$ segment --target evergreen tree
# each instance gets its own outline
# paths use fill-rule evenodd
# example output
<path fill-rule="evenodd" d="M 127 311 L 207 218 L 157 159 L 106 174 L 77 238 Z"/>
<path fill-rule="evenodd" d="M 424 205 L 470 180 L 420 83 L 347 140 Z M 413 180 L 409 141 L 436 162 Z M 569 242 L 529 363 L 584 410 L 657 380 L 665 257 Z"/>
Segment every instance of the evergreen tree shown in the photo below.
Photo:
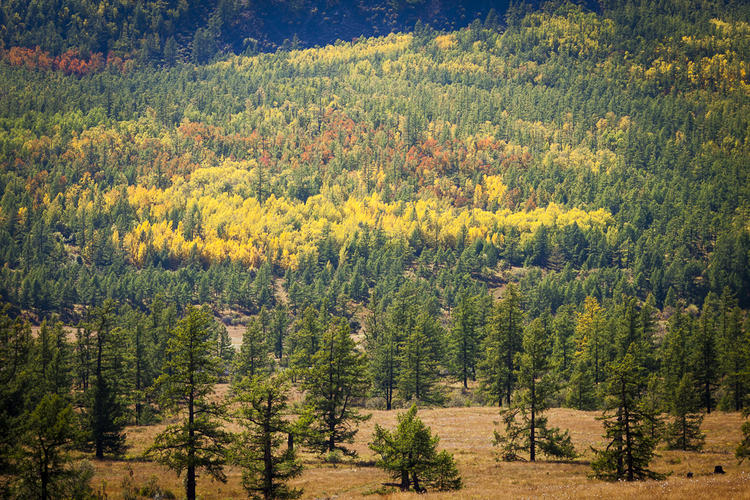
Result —
<path fill-rule="evenodd" d="M 515 382 L 515 355 L 521 348 L 522 339 L 523 317 L 521 309 L 521 297 L 515 285 L 509 284 L 501 300 L 496 305 L 490 318 L 488 329 L 483 346 L 484 358 L 479 365 L 483 391 L 501 406 L 504 397 L 506 404 L 510 405 L 511 397 Z"/>
<path fill-rule="evenodd" d="M 19 318 L 11 319 L 8 314 L 8 306 L 3 306 L 0 312 L 0 496 L 10 496 L 10 488 L 9 481 L 14 471 L 13 454 L 17 451 L 19 430 L 23 424 L 28 414 L 28 396 L 27 392 L 33 383 L 29 373 L 29 364 L 32 358 L 33 346 L 33 340 L 29 323 Z"/>
<path fill-rule="evenodd" d="M 301 318 L 295 323 L 295 330 L 291 337 L 290 347 L 288 350 L 290 358 L 289 363 L 289 367 L 298 372 L 302 373 L 311 367 L 313 357 L 318 350 L 321 342 L 322 330 L 325 326 L 319 323 L 318 313 L 312 306 L 308 306 L 304 311 Z"/>
<path fill-rule="evenodd" d="M 264 262 L 260 267 L 254 280 L 252 286 L 252 294 L 256 305 L 260 307 L 273 307 L 275 304 L 275 297 L 273 289 L 272 270 L 270 263 Z"/>
<path fill-rule="evenodd" d="M 537 449 L 547 456 L 566 458 L 574 458 L 576 454 L 567 431 L 561 433 L 558 428 L 548 427 L 547 420 L 543 415 L 549 407 L 550 398 L 557 389 L 551 371 L 551 355 L 552 347 L 551 336 L 546 327 L 546 318 L 537 318 L 525 328 L 523 339 L 523 350 L 518 356 L 519 367 L 517 371 L 519 394 L 511 407 L 501 413 L 506 427 L 504 436 L 495 431 L 495 444 L 502 447 L 502 455 L 505 460 L 516 460 L 520 458 L 518 451 L 528 452 L 530 461 L 535 461 Z"/>
<path fill-rule="evenodd" d="M 387 471 L 396 479 L 400 479 L 400 488 L 405 491 L 412 485 L 417 492 L 424 492 L 426 487 L 432 487 L 439 491 L 460 489 L 462 485 L 461 479 L 452 456 L 445 451 L 437 452 L 438 436 L 433 436 L 430 429 L 416 416 L 417 408 L 415 404 L 408 411 L 398 416 L 398 426 L 393 432 L 383 428 L 376 424 L 372 442 L 369 446 L 379 457 L 376 466 Z"/>
<path fill-rule="evenodd" d="M 577 350 L 584 356 L 588 358 L 592 372 L 594 384 L 598 385 L 603 379 L 603 368 L 606 357 L 605 352 L 606 345 L 605 339 L 604 311 L 595 298 L 591 297 L 587 297 L 584 302 L 584 311 L 578 315 L 576 326 L 576 336 Z"/>
<path fill-rule="evenodd" d="M 478 322 L 477 299 L 464 292 L 460 297 L 457 305 L 452 312 L 452 326 L 449 338 L 449 345 L 451 356 L 451 365 L 453 374 L 459 378 L 465 388 L 468 388 L 468 379 L 475 379 L 476 367 L 481 339 L 479 333 L 482 326 Z"/>
<path fill-rule="evenodd" d="M 140 318 L 136 318 L 130 329 L 132 337 L 131 341 L 134 363 L 134 385 L 133 398 L 135 401 L 135 422 L 137 426 L 143 423 L 144 406 L 146 405 L 145 396 L 146 388 L 150 385 L 147 381 L 149 372 L 147 365 L 149 359 L 146 353 L 146 338 L 145 329 Z"/>
<path fill-rule="evenodd" d="M 574 308 L 569 305 L 559 307 L 554 318 L 552 326 L 554 334 L 554 340 L 552 356 L 555 362 L 556 371 L 561 374 L 567 380 L 572 369 L 575 349 L 574 336 L 575 329 Z"/>
<path fill-rule="evenodd" d="M 426 311 L 421 311 L 417 317 L 412 331 L 408 333 L 400 353 L 399 360 L 398 390 L 401 398 L 408 401 L 413 398 L 419 401 L 430 402 L 439 402 L 442 396 L 436 385 L 439 375 L 438 366 L 442 330 L 437 320 Z"/>
<path fill-rule="evenodd" d="M 16 453 L 16 473 L 19 480 L 16 486 L 16 494 L 21 498 L 38 498 L 42 500 L 58 498 L 72 498 L 71 484 L 77 471 L 71 466 L 71 459 L 68 453 L 79 436 L 75 414 L 71 405 L 62 397 L 54 393 L 46 394 L 25 419 L 20 436 L 17 436 L 19 447 Z"/>
<path fill-rule="evenodd" d="M 122 369 L 125 337 L 123 331 L 115 326 L 115 304 L 111 301 L 107 301 L 100 307 L 94 309 L 90 314 L 90 328 L 93 333 L 93 385 L 85 395 L 86 401 L 86 412 L 90 433 L 90 439 L 93 443 L 96 457 L 100 459 L 107 453 L 120 454 L 125 450 L 125 435 L 123 431 L 126 420 L 126 409 L 124 395 L 126 376 Z"/>
<path fill-rule="evenodd" d="M 216 480 L 226 481 L 223 469 L 225 461 L 225 449 L 230 436 L 221 428 L 220 419 L 225 415 L 222 405 L 213 401 L 211 396 L 220 373 L 220 362 L 215 353 L 212 338 L 212 317 L 206 309 L 190 308 L 174 330 L 167 346 L 167 360 L 164 364 L 163 372 L 156 381 L 156 386 L 160 392 L 161 403 L 166 408 L 184 415 L 179 423 L 170 425 L 156 437 L 146 453 L 179 474 L 186 472 L 185 484 L 187 500 L 196 500 L 196 471 L 201 468 Z"/>
<path fill-rule="evenodd" d="M 250 320 L 243 335 L 239 353 L 235 357 L 233 374 L 236 380 L 246 377 L 253 378 L 257 375 L 263 374 L 270 369 L 268 340 L 264 335 L 260 321 L 257 317 Z"/>
<path fill-rule="evenodd" d="M 274 311 L 272 316 L 270 328 L 271 332 L 271 339 L 273 347 L 273 351 L 277 359 L 281 361 L 284 354 L 284 347 L 286 343 L 286 336 L 288 323 L 289 319 L 287 310 L 285 306 L 279 304 Z"/>
<path fill-rule="evenodd" d="M 649 293 L 641 308 L 640 315 L 641 337 L 641 345 L 640 349 L 644 357 L 642 361 L 648 370 L 655 371 L 659 369 L 659 360 L 654 337 L 656 333 L 656 310 L 654 294 Z"/>
<path fill-rule="evenodd" d="M 67 399 L 70 395 L 70 391 L 72 383 L 71 369 L 73 352 L 62 323 L 58 321 L 51 323 L 44 321 L 41 326 L 37 337 L 34 341 L 32 355 L 32 360 L 30 364 L 33 374 L 34 384 L 28 389 L 38 395 L 33 397 L 34 401 L 38 401 L 46 394 L 55 394 Z"/>
<path fill-rule="evenodd" d="M 695 390 L 695 382 L 689 374 L 684 374 L 671 403 L 670 413 L 673 417 L 673 421 L 667 425 L 665 438 L 669 449 L 692 450 L 698 451 L 702 448 L 705 437 L 700 431 L 703 415 L 697 412 L 700 403 Z"/>
<path fill-rule="evenodd" d="M 633 297 L 624 297 L 624 302 L 616 308 L 615 315 L 617 322 L 616 340 L 617 348 L 617 357 L 622 358 L 632 343 L 639 344 L 641 341 L 641 327 L 640 322 L 641 318 L 637 306 L 637 300 Z M 643 350 L 637 348 L 636 352 L 643 353 Z"/>
<path fill-rule="evenodd" d="M 734 304 L 726 308 L 722 307 L 722 334 L 720 338 L 720 347 L 719 351 L 722 369 L 724 374 L 723 383 L 726 401 L 724 405 L 737 411 L 742 409 L 750 387 L 750 333 L 743 328 L 742 311 Z"/>
<path fill-rule="evenodd" d="M 571 407 L 581 410 L 590 410 L 597 407 L 598 399 L 592 373 L 591 362 L 589 358 L 581 351 L 577 351 L 574 355 L 574 361 L 573 368 L 568 385 L 568 389 L 566 397 L 566 404 Z"/>
<path fill-rule="evenodd" d="M 215 324 L 216 348 L 216 353 L 217 357 L 220 361 L 220 371 L 221 375 L 220 382 L 225 380 L 224 374 L 229 373 L 231 367 L 236 353 L 226 327 L 222 324 Z"/>
<path fill-rule="evenodd" d="M 373 387 L 376 394 L 382 394 L 386 404 L 386 410 L 391 410 L 394 396 L 398 384 L 400 352 L 403 347 L 399 342 L 399 336 L 395 328 L 391 324 L 377 325 L 371 323 L 367 331 L 367 347 L 369 358 L 369 369 Z"/>
<path fill-rule="evenodd" d="M 404 357 L 402 352 L 407 336 L 415 331 L 416 321 L 420 307 L 417 302 L 417 294 L 416 289 L 409 285 L 404 285 L 395 295 L 391 304 L 384 315 L 385 320 L 378 322 L 380 314 L 374 311 L 368 329 L 368 350 L 370 361 L 370 371 L 374 390 L 383 395 L 386 401 L 386 409 L 390 410 L 401 379 L 401 363 Z"/>
<path fill-rule="evenodd" d="M 298 498 L 303 490 L 291 488 L 286 484 L 287 480 L 299 475 L 302 470 L 302 464 L 296 457 L 294 449 L 289 447 L 281 451 L 281 445 L 292 431 L 293 424 L 287 420 L 288 386 L 279 378 L 266 378 L 262 376 L 256 376 L 252 378 L 246 378 L 235 387 L 234 402 L 239 405 L 235 418 L 244 429 L 242 433 L 235 437 L 232 449 L 233 462 L 242 468 L 242 485 L 249 495 L 256 498 L 273 499 Z"/>
<path fill-rule="evenodd" d="M 708 414 L 714 406 L 713 391 L 718 384 L 719 374 L 719 364 L 716 341 L 718 326 L 717 298 L 713 293 L 709 293 L 705 300 L 692 343 L 694 347 L 692 353 L 695 378 L 701 393 L 702 404 Z"/>
<path fill-rule="evenodd" d="M 597 477 L 605 479 L 629 481 L 663 477 L 647 468 L 653 456 L 656 443 L 651 437 L 649 431 L 649 423 L 658 416 L 646 412 L 641 402 L 644 380 L 643 370 L 636 362 L 632 347 L 621 360 L 610 363 L 607 368 L 609 375 L 606 388 L 607 392 L 606 409 L 602 417 L 607 445 L 605 449 L 596 451 L 596 457 L 592 463 L 592 467 Z"/>
<path fill-rule="evenodd" d="M 669 319 L 667 325 L 667 331 L 661 347 L 661 372 L 665 394 L 675 394 L 678 386 L 684 376 L 690 372 L 691 365 L 690 361 L 691 345 L 694 328 L 694 321 L 692 316 L 678 308 Z"/>
<path fill-rule="evenodd" d="M 311 426 L 311 445 L 322 452 L 331 452 L 338 450 L 351 455 L 355 453 L 341 445 L 352 441 L 357 431 L 357 424 L 368 419 L 369 415 L 363 416 L 352 407 L 357 399 L 365 396 L 368 388 L 364 355 L 358 351 L 350 333 L 349 325 L 343 319 L 334 319 L 323 335 L 320 348 L 313 357 L 311 369 L 307 374 L 303 387 L 306 392 L 305 402 L 312 419 Z"/>

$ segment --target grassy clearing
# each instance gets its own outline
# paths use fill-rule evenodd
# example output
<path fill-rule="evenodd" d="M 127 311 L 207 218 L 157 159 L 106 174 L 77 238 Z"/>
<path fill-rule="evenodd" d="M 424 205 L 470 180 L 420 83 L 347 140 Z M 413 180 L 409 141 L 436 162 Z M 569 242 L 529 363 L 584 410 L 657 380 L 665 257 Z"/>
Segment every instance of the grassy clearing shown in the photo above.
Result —
<path fill-rule="evenodd" d="M 496 461 L 491 439 L 498 413 L 497 408 L 483 407 L 420 409 L 419 417 L 441 437 L 440 447 L 453 452 L 466 486 L 458 492 L 425 495 L 390 493 L 386 498 L 532 498 L 541 497 L 564 498 L 729 498 L 750 499 L 750 463 L 738 464 L 732 453 L 740 437 L 741 416 L 736 413 L 715 412 L 705 418 L 703 429 L 706 434 L 706 448 L 702 453 L 659 450 L 659 456 L 653 463 L 654 470 L 671 474 L 667 480 L 636 483 L 607 483 L 590 478 L 589 460 L 593 457 L 591 447 L 601 446 L 601 424 L 596 418 L 601 412 L 585 412 L 568 409 L 554 409 L 549 412 L 550 424 L 569 429 L 574 443 L 582 457 L 573 462 L 504 463 Z M 372 494 L 390 480 L 383 472 L 373 467 L 374 456 L 367 446 L 376 423 L 388 427 L 395 427 L 397 411 L 373 411 L 373 418 L 361 426 L 353 447 L 360 455 L 355 461 L 336 465 L 322 464 L 316 456 L 304 453 L 305 472 L 293 483 L 304 488 L 304 498 L 351 498 Z M 151 476 L 157 475 L 159 485 L 173 491 L 179 498 L 182 494 L 182 481 L 173 472 L 157 464 L 136 459 L 164 426 L 128 427 L 129 460 L 96 462 L 95 487 L 101 490 L 103 483 L 109 498 L 120 498 L 122 480 L 131 474 L 137 485 L 145 484 Z M 227 468 L 228 480 L 225 484 L 214 482 L 206 477 L 198 477 L 198 494 L 204 499 L 244 498 L 239 469 Z M 715 465 L 722 465 L 727 473 L 721 477 L 712 474 Z M 693 479 L 686 478 L 687 472 L 693 472 Z"/>

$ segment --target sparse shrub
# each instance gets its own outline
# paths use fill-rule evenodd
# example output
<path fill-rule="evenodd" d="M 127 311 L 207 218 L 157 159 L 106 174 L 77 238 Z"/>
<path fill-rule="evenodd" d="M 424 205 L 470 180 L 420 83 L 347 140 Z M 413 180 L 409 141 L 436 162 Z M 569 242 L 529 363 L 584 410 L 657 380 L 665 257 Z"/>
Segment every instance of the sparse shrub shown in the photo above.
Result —
<path fill-rule="evenodd" d="M 327 463 L 335 465 L 342 463 L 344 458 L 342 452 L 339 450 L 333 450 L 324 455 L 323 459 Z"/>

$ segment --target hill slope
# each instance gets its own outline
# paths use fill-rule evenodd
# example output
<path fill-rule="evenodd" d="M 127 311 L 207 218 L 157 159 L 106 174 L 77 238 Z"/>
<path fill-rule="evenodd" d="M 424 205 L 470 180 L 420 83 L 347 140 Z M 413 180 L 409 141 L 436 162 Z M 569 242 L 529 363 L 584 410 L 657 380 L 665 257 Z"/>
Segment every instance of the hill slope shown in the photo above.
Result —
<path fill-rule="evenodd" d="M 366 299 L 370 285 L 398 287 L 405 265 L 436 285 L 448 307 L 456 291 L 477 279 L 491 284 L 497 265 L 530 265 L 527 282 L 534 311 L 582 300 L 582 296 L 654 295 L 657 305 L 682 299 L 699 304 L 707 292 L 729 288 L 747 307 L 750 285 L 748 266 L 748 47 L 750 32 L 745 21 L 667 17 L 679 29 L 673 36 L 635 43 L 620 10 L 604 16 L 565 6 L 552 13 L 533 13 L 503 32 L 477 27 L 441 34 L 428 29 L 321 48 L 227 59 L 208 66 L 183 65 L 160 70 L 114 67 L 80 77 L 34 68 L 34 60 L 6 58 L 2 66 L 2 178 L 3 298 L 15 304 L 44 311 L 72 311 L 73 305 L 113 294 L 140 303 L 154 286 L 183 301 L 209 300 L 254 310 L 270 299 L 260 297 L 258 278 L 285 271 L 305 274 L 306 302 L 323 290 L 335 304 L 341 296 Z M 264 261 L 271 267 L 255 275 Z"/>

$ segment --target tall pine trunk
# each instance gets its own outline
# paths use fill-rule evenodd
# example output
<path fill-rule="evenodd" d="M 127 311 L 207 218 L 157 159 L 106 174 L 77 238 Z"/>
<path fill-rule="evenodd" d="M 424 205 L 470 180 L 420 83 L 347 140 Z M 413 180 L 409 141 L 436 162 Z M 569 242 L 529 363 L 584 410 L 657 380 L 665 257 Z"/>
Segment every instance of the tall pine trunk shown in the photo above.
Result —
<path fill-rule="evenodd" d="M 530 461 L 533 462 L 535 461 L 535 416 L 536 410 L 535 385 L 535 381 L 532 376 L 531 385 L 531 399 L 530 422 L 530 434 L 529 438 L 530 442 Z"/>
<path fill-rule="evenodd" d="M 274 477 L 271 437 L 272 437 L 271 420 L 272 418 L 271 411 L 273 403 L 272 395 L 270 392 L 267 394 L 266 409 L 263 428 L 264 469 L 264 498 L 269 499 L 273 498 L 273 475 Z"/>
<path fill-rule="evenodd" d="M 188 401 L 188 448 L 186 484 L 186 494 L 187 500 L 195 500 L 196 496 L 195 452 L 194 414 L 194 382 L 193 373 L 191 369 L 189 380 L 190 390 Z"/>

